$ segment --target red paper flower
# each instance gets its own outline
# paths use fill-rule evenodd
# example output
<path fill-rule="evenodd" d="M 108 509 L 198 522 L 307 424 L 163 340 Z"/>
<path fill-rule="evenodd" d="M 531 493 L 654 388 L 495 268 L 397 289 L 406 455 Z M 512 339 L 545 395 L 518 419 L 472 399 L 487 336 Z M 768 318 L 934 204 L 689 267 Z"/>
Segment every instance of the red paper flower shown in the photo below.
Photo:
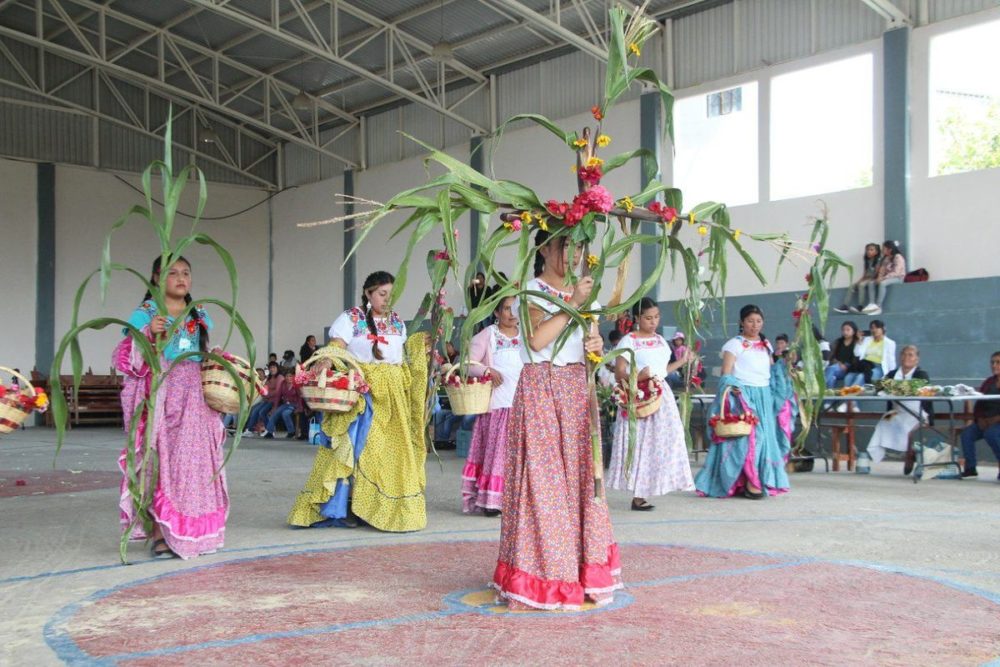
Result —
<path fill-rule="evenodd" d="M 450 261 L 450 257 L 447 251 L 442 250 L 437 252 L 434 257 L 435 260 L 440 261 Z"/>
<path fill-rule="evenodd" d="M 0 398 L 4 398 L 6 395 L 7 391 L 6 387 L 1 384 L 0 385 Z"/>
<path fill-rule="evenodd" d="M 595 105 L 591 108 L 591 112 L 595 120 L 600 121 L 604 118 L 603 114 L 599 105 Z"/>
<path fill-rule="evenodd" d="M 603 173 L 600 166 L 595 166 L 591 167 L 581 167 L 577 173 L 579 178 L 585 183 L 589 185 L 598 185 L 603 177 Z"/>
<path fill-rule="evenodd" d="M 192 335 L 196 332 L 198 328 L 198 324 L 197 320 L 192 319 L 187 321 L 186 326 L 187 332 Z"/>
<path fill-rule="evenodd" d="M 555 200 L 548 200 L 545 205 L 545 206 L 549 213 L 560 218 L 565 216 L 569 209 L 569 205 L 565 202 L 559 202 Z"/>
<path fill-rule="evenodd" d="M 655 201 L 647 205 L 648 210 L 659 216 L 663 222 L 672 222 L 677 216 L 677 212 L 675 208 L 667 206 L 659 202 Z"/>

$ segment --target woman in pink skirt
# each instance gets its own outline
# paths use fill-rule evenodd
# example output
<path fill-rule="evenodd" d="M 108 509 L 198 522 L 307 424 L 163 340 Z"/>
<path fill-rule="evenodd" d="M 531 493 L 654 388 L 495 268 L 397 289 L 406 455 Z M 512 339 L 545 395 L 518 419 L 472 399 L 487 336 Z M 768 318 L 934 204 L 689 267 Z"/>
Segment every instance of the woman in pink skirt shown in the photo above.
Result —
<path fill-rule="evenodd" d="M 509 414 L 523 364 L 517 314 L 514 310 L 514 296 L 502 300 L 494 312 L 496 323 L 484 329 L 472 339 L 470 359 L 482 365 L 470 367 L 470 374 L 477 375 L 489 369 L 493 386 L 489 412 L 477 416 L 467 461 L 462 474 L 463 513 L 481 512 L 490 517 L 500 515 L 504 486 L 504 468 L 506 460 Z"/>
<path fill-rule="evenodd" d="M 129 538 L 136 540 L 153 539 L 152 555 L 157 558 L 188 558 L 213 552 L 222 547 L 229 504 L 225 474 L 221 469 L 225 431 L 220 415 L 205 404 L 201 386 L 200 355 L 188 355 L 170 367 L 183 354 L 206 350 L 211 320 L 199 306 L 186 315 L 184 323 L 158 349 L 164 376 L 157 392 L 150 447 L 156 452 L 155 476 L 150 461 L 143 461 L 146 425 L 145 413 L 139 424 L 134 452 L 136 468 L 153 490 L 150 511 L 153 522 L 152 533 L 147 535 L 140 520 L 129 488 L 125 449 L 118 459 L 123 478 L 119 505 L 122 529 L 133 528 Z M 151 283 L 158 284 L 164 280 L 166 313 L 160 311 L 149 293 L 127 321 L 155 344 L 158 336 L 169 331 L 191 301 L 191 265 L 185 258 L 179 258 L 162 274 L 159 256 L 153 264 Z M 113 360 L 117 369 L 125 375 L 121 397 L 126 430 L 139 405 L 148 400 L 152 373 L 129 334 L 117 347 Z"/>
<path fill-rule="evenodd" d="M 499 556 L 492 583 L 512 609 L 578 609 L 587 599 L 600 605 L 611 602 L 614 590 L 622 587 L 619 555 L 605 501 L 596 496 L 590 436 L 590 414 L 585 352 L 601 353 L 602 341 L 593 324 L 587 333 L 556 305 L 536 293 L 567 302 L 576 309 L 588 302 L 593 285 L 592 278 L 582 278 L 570 289 L 566 283 L 566 238 L 558 237 L 549 242 L 549 234 L 541 229 L 536 236 L 535 278 L 526 284 L 531 336 L 522 332 L 524 365 L 511 408 Z M 573 327 L 564 345 L 556 352 L 556 340 L 566 327 Z M 572 259 L 575 266 L 580 260 L 578 251 Z"/>

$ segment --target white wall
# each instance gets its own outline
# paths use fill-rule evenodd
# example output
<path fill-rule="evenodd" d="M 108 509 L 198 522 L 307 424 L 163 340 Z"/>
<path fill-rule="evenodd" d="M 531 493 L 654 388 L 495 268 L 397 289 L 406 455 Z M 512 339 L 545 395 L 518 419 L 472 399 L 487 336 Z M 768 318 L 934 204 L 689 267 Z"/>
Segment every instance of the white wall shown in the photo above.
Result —
<path fill-rule="evenodd" d="M 3 287 L 3 304 L 0 316 L 0 365 L 20 369 L 28 378 L 35 362 L 37 231 L 36 164 L 0 159 L 0 283 Z M 3 376 L 2 381 L 7 382 L 10 378 Z"/>
<path fill-rule="evenodd" d="M 134 204 L 142 202 L 142 197 L 108 173 L 82 168 L 59 166 L 56 171 L 57 286 L 56 303 L 56 344 L 69 329 L 76 290 L 89 272 L 98 268 L 105 236 L 112 224 Z M 266 203 L 238 216 L 219 221 L 203 221 L 198 228 L 225 246 L 234 258 L 240 278 L 240 292 L 237 305 L 260 345 L 267 340 L 267 275 L 268 253 L 267 208 Z M 160 247 L 151 226 L 143 219 L 135 217 L 113 237 L 111 248 L 113 261 L 130 266 L 147 275 Z M 115 275 L 105 303 L 101 303 L 96 279 L 81 306 L 80 321 L 96 317 L 108 316 L 126 319 L 142 298 L 144 289 L 134 277 L 121 273 Z M 228 274 L 212 249 L 206 246 L 195 246 L 183 254 L 193 263 L 193 297 L 213 297 L 229 302 L 231 296 Z M 205 216 L 224 216 L 259 203 L 266 195 L 261 190 L 209 183 Z M 108 373 L 111 352 L 121 334 L 115 326 L 99 332 L 88 332 L 81 338 L 85 364 L 98 373 Z M 211 343 L 223 345 L 229 318 L 210 305 L 208 309 L 216 323 Z M 197 200 L 197 184 L 188 184 L 179 210 L 193 214 Z M 191 220 L 177 216 L 175 236 L 188 233 Z M 246 354 L 243 345 L 235 340 L 227 348 L 238 355 Z M 126 180 L 141 188 L 138 177 L 129 176 Z M 64 372 L 70 368 L 66 362 Z"/>
<path fill-rule="evenodd" d="M 290 349 L 297 354 L 307 335 L 315 335 L 322 345 L 324 330 L 343 309 L 343 286 L 344 226 L 344 222 L 300 229 L 297 224 L 331 219 L 343 214 L 343 205 L 336 195 L 343 193 L 343 178 L 337 177 L 280 193 L 272 200 L 274 269 L 273 333 L 273 349 L 280 357 L 283 350 Z M 265 339 L 259 343 L 262 349 L 267 345 Z"/>
<path fill-rule="evenodd" d="M 931 177 L 929 161 L 929 100 L 928 61 L 931 38 L 944 32 L 1000 19 L 1000 8 L 942 22 L 914 30 L 911 42 L 912 84 L 912 134 L 911 191 L 910 268 L 925 267 L 933 280 L 971 278 L 997 275 L 996 251 L 1000 244 L 1000 216 L 997 205 L 997 193 L 1000 189 L 1000 168 Z"/>

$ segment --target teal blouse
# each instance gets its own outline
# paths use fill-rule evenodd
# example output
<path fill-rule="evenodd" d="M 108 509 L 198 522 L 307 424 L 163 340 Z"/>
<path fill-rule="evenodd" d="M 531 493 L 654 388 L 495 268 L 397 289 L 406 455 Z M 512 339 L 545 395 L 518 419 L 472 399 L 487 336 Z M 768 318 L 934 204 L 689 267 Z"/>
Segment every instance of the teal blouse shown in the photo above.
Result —
<path fill-rule="evenodd" d="M 198 321 L 189 314 L 186 318 L 184 323 L 172 337 L 163 352 L 164 358 L 168 361 L 173 361 L 184 352 L 199 351 L 201 331 Z M 129 324 L 140 330 L 149 325 L 153 317 L 157 315 L 157 307 L 154 300 L 145 300 L 131 315 L 128 320 Z M 213 323 L 210 317 L 200 306 L 196 306 L 195 311 L 203 326 L 209 331 L 214 327 Z M 174 324 L 175 318 L 168 315 L 168 328 Z M 187 359 L 200 362 L 200 355 L 195 355 Z"/>

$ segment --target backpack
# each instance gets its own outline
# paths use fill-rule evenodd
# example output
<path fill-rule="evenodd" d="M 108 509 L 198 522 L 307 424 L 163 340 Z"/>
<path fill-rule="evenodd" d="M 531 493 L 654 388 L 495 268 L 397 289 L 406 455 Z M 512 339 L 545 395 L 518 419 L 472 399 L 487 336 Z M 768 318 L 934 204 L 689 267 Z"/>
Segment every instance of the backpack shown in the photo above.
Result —
<path fill-rule="evenodd" d="M 904 278 L 904 283 L 924 282 L 929 280 L 929 274 L 927 270 L 923 268 L 919 268 L 907 273 Z"/>

